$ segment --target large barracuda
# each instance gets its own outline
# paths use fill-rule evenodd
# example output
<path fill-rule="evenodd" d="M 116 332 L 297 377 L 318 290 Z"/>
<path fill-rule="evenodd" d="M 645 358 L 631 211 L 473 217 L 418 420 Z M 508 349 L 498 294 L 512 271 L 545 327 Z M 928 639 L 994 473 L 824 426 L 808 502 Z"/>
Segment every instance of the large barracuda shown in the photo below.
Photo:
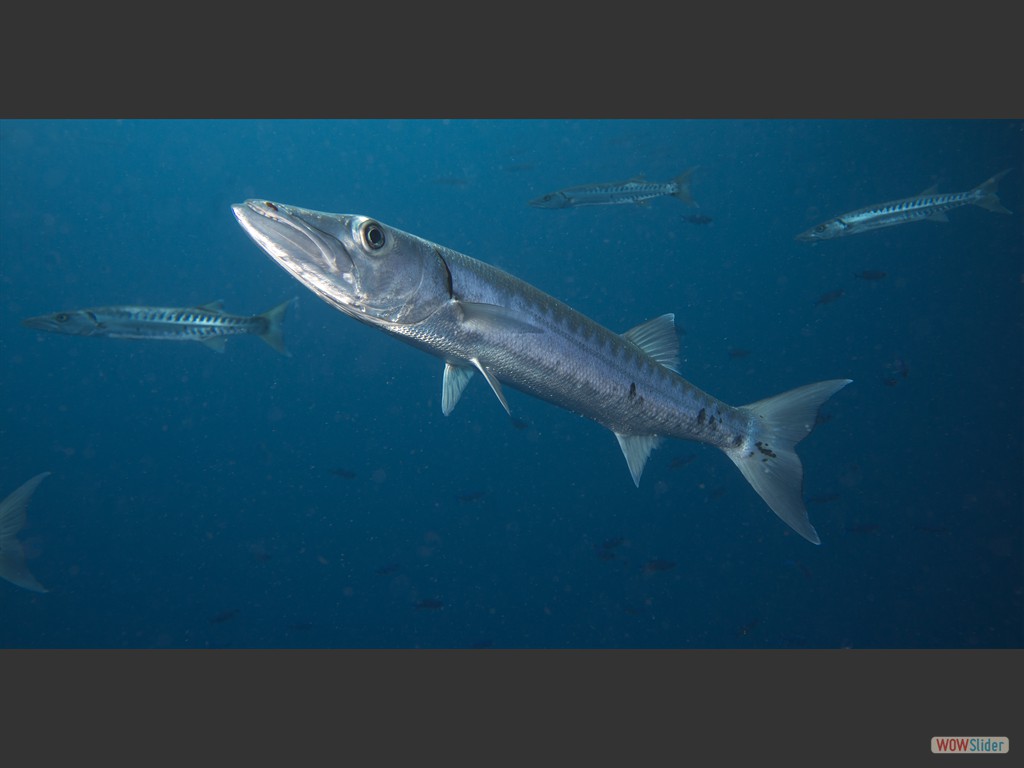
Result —
<path fill-rule="evenodd" d="M 1003 214 L 1012 214 L 1002 205 L 996 193 L 997 182 L 1011 170 L 1007 168 L 971 190 L 958 193 L 938 194 L 934 185 L 916 196 L 882 203 L 848 212 L 813 227 L 796 236 L 797 240 L 811 242 L 845 236 L 910 222 L 922 221 L 947 222 L 946 212 L 966 205 L 974 205 Z"/>
<path fill-rule="evenodd" d="M 197 341 L 218 352 L 223 352 L 228 338 L 241 335 L 256 335 L 282 355 L 291 356 L 285 347 L 282 327 L 286 310 L 294 299 L 290 299 L 263 313 L 252 316 L 233 315 L 222 311 L 223 301 L 218 301 L 194 307 L 175 308 L 140 306 L 112 306 L 53 313 L 23 320 L 23 325 L 33 329 L 78 336 L 103 336 L 115 338 Z"/>
<path fill-rule="evenodd" d="M 331 214 L 264 200 L 252 200 L 232 206 L 240 225 L 280 266 L 326 302 L 347 315 L 393 335 L 444 360 L 441 406 L 446 416 L 454 408 L 470 378 L 480 372 L 507 411 L 503 383 L 602 424 L 615 434 L 637 486 L 650 453 L 666 436 L 711 444 L 724 451 L 775 513 L 810 542 L 820 543 L 802 501 L 802 466 L 794 448 L 814 427 L 819 406 L 851 380 L 841 379 L 818 382 L 741 407 L 733 407 L 705 393 L 679 375 L 679 345 L 672 314 L 662 315 L 623 334 L 612 332 L 535 287 L 495 267 L 361 215 Z"/>
<path fill-rule="evenodd" d="M 645 205 L 649 199 L 665 196 L 672 196 L 690 205 L 696 205 L 690 193 L 690 177 L 696 168 L 692 168 L 682 173 L 670 182 L 649 182 L 641 175 L 622 181 L 581 185 L 562 189 L 533 199 L 529 203 L 532 207 L 553 209 L 597 205 L 607 205 L 630 204 Z"/>

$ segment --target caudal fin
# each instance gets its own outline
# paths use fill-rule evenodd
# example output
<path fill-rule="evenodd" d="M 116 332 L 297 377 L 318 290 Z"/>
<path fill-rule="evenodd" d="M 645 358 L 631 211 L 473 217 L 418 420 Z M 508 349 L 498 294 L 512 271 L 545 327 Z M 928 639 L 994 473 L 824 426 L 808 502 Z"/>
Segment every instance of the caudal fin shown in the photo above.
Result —
<path fill-rule="evenodd" d="M 1004 207 L 1001 203 L 996 193 L 997 184 L 1000 179 L 1008 173 L 1012 169 L 1006 169 L 979 185 L 972 191 L 977 197 L 973 200 L 973 204 L 994 212 L 1006 214 L 1012 214 L 1012 212 Z"/>
<path fill-rule="evenodd" d="M 296 297 L 292 298 L 259 315 L 267 320 L 267 329 L 259 337 L 281 354 L 291 357 L 291 353 L 285 347 L 283 332 L 283 323 L 286 311 L 293 301 L 297 301 Z"/>
<path fill-rule="evenodd" d="M 677 191 L 672 194 L 687 204 L 699 207 L 692 197 L 690 190 L 690 177 L 699 166 L 695 166 L 683 172 L 673 180 L 677 187 Z"/>
<path fill-rule="evenodd" d="M 20 587 L 36 592 L 45 593 L 47 591 L 28 570 L 22 546 L 15 536 L 24 527 L 26 520 L 26 510 L 32 495 L 39 483 L 51 473 L 43 472 L 27 481 L 0 503 L 0 577 Z"/>
<path fill-rule="evenodd" d="M 726 453 L 761 497 L 780 518 L 805 538 L 815 544 L 820 544 L 820 539 L 810 522 L 802 498 L 803 467 L 794 447 L 814 429 L 819 407 L 833 394 L 852 381 L 848 379 L 823 381 L 805 386 L 741 407 L 757 418 L 746 443 L 740 447 L 727 449 Z"/>

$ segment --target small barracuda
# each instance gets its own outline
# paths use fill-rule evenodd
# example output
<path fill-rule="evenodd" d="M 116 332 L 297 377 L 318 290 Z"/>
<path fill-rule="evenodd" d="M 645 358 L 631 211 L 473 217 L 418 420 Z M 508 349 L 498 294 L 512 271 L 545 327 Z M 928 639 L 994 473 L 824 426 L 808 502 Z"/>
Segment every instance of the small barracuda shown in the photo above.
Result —
<path fill-rule="evenodd" d="M 507 412 L 503 383 L 603 425 L 615 434 L 636 486 L 652 450 L 666 437 L 698 441 L 721 448 L 771 509 L 803 537 L 816 544 L 821 542 L 810 522 L 802 498 L 802 464 L 794 448 L 814 427 L 819 406 L 851 380 L 822 381 L 736 408 L 698 389 L 680 375 L 679 342 L 672 314 L 665 314 L 619 335 L 528 283 L 490 265 L 362 215 L 324 213 L 266 200 L 250 200 L 232 207 L 239 224 L 270 257 L 307 288 L 342 313 L 392 335 L 445 361 L 440 406 L 447 416 L 476 372 L 482 375 Z"/>
<path fill-rule="evenodd" d="M 996 192 L 997 182 L 1011 170 L 1007 169 L 999 173 L 967 192 L 938 194 L 934 185 L 916 196 L 874 205 L 849 212 L 815 226 L 796 236 L 798 241 L 815 242 L 915 221 L 947 222 L 946 211 L 968 205 L 975 205 L 991 211 L 1006 214 L 1013 213 L 1002 206 Z"/>
<path fill-rule="evenodd" d="M 664 196 L 673 196 L 690 205 L 696 205 L 691 195 L 689 186 L 691 174 L 695 171 L 696 167 L 684 172 L 668 183 L 648 182 L 640 175 L 624 181 L 592 184 L 571 187 L 546 194 L 528 202 L 531 207 L 554 209 L 595 205 L 635 204 L 644 205 L 651 199 Z"/>
<path fill-rule="evenodd" d="M 178 308 L 139 306 L 109 306 L 54 313 L 25 319 L 22 324 L 32 329 L 78 336 L 102 336 L 114 338 L 167 340 L 176 341 L 197 341 L 222 354 L 228 338 L 241 335 L 256 335 L 284 356 L 291 356 L 285 346 L 282 327 L 286 309 L 296 299 L 290 299 L 263 313 L 252 316 L 231 315 L 222 311 L 223 301 L 218 301 L 194 307 Z"/>

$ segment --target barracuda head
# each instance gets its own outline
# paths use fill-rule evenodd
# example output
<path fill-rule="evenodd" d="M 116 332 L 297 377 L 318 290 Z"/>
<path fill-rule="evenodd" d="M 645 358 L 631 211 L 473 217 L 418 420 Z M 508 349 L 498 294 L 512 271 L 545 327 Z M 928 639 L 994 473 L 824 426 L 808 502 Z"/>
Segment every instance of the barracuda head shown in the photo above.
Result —
<path fill-rule="evenodd" d="M 844 234 L 849 225 L 840 218 L 836 218 L 831 220 L 817 225 L 796 236 L 795 240 L 807 242 L 830 239 Z"/>
<path fill-rule="evenodd" d="M 528 201 L 531 207 L 554 209 L 569 207 L 571 201 L 562 191 L 552 192 Z"/>
<path fill-rule="evenodd" d="M 437 247 L 425 240 L 387 226 L 365 216 L 325 213 L 265 200 L 249 200 L 232 206 L 235 216 L 248 234 L 280 265 L 308 288 L 337 309 L 364 322 L 376 325 L 412 324 L 424 320 L 451 298 L 451 279 L 448 268 Z"/>
<path fill-rule="evenodd" d="M 59 312 L 23 319 L 22 324 L 31 329 L 71 335 L 88 336 L 95 334 L 103 329 L 103 324 L 91 310 Z"/>

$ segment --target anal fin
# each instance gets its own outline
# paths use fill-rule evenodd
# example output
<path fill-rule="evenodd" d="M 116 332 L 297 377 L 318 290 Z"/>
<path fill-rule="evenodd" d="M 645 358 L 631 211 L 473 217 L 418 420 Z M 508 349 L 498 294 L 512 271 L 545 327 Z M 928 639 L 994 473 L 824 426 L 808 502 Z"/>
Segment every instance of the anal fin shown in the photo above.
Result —
<path fill-rule="evenodd" d="M 615 432 L 615 434 L 626 460 L 635 485 L 639 487 L 640 479 L 646 463 L 652 451 L 660 445 L 662 438 L 655 435 L 626 435 Z"/>

